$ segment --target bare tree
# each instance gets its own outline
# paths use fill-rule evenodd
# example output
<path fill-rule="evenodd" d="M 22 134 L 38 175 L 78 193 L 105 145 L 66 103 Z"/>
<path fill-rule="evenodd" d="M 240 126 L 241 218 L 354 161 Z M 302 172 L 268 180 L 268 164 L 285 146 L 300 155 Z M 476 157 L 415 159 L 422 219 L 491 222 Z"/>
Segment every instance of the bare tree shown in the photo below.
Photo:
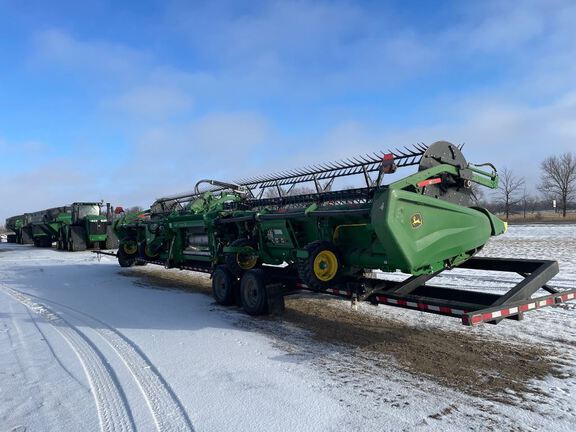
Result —
<path fill-rule="evenodd" d="M 541 168 L 543 173 L 540 185 L 538 186 L 539 190 L 548 195 L 557 196 L 560 202 L 563 217 L 565 217 L 568 204 L 576 195 L 576 155 L 568 152 L 558 156 L 552 156 L 545 159 L 541 164 Z"/>
<path fill-rule="evenodd" d="M 528 192 L 526 186 L 524 185 L 521 198 L 521 203 L 523 214 L 523 218 L 526 219 L 527 213 L 528 210 L 533 200 L 531 196 Z"/>
<path fill-rule="evenodd" d="M 506 218 L 508 221 L 512 207 L 520 203 L 522 199 L 520 195 L 522 192 L 524 185 L 524 179 L 513 174 L 513 172 L 507 168 L 504 168 L 499 177 L 500 181 L 498 191 L 498 201 L 503 207 Z"/>
<path fill-rule="evenodd" d="M 477 183 L 472 182 L 470 190 L 471 190 L 471 198 L 474 204 L 474 205 L 479 206 L 484 199 L 484 191 L 482 190 L 482 186 L 481 186 Z"/>

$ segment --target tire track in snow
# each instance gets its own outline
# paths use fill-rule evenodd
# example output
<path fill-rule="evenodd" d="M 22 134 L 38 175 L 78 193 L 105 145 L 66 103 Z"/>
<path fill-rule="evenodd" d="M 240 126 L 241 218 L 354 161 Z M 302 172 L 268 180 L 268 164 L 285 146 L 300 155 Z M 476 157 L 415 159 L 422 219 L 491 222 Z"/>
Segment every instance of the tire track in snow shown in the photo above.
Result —
<path fill-rule="evenodd" d="M 190 432 L 194 431 L 191 422 L 179 400 L 154 366 L 133 342 L 115 329 L 104 322 L 88 314 L 60 303 L 44 298 L 30 294 L 24 295 L 65 308 L 72 312 L 76 319 L 81 321 L 97 333 L 116 353 L 127 367 L 138 385 L 150 409 L 158 431 Z"/>
<path fill-rule="evenodd" d="M 87 377 L 95 400 L 100 424 L 101 432 L 131 432 L 135 430 L 134 423 L 123 394 L 117 384 L 115 376 L 106 364 L 102 354 L 80 331 L 46 306 L 35 302 L 28 296 L 16 290 L 4 286 L 0 286 L 3 291 L 21 303 L 33 312 L 47 320 L 67 342 L 76 354 L 80 361 Z"/>

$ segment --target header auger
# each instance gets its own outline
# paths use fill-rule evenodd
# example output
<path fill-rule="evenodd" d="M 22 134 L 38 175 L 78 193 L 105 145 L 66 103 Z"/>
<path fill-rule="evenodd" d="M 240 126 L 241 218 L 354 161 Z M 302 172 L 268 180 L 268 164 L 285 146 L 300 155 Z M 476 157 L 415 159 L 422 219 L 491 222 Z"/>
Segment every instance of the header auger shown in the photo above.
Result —
<path fill-rule="evenodd" d="M 412 149 L 362 156 L 341 161 L 230 182 L 202 179 L 191 193 L 157 199 L 148 211 L 124 217 L 115 222 L 114 229 L 120 241 L 117 257 L 121 266 L 142 265 L 148 263 L 212 273 L 214 297 L 219 304 L 240 303 L 249 314 L 262 314 L 283 306 L 283 295 L 302 289 L 345 296 L 355 301 L 365 300 L 461 317 L 464 323 L 496 322 L 503 317 L 522 317 L 523 305 L 541 287 L 551 294 L 541 301 L 554 303 L 574 297 L 574 291 L 560 293 L 545 283 L 559 271 L 554 261 L 508 260 L 475 257 L 490 238 L 506 232 L 506 224 L 487 210 L 472 205 L 473 184 L 494 189 L 499 185 L 496 170 L 491 164 L 473 165 L 466 161 L 459 146 L 440 140 L 429 147 L 420 143 Z M 525 279 L 502 296 L 426 285 L 431 278 L 455 267 L 517 272 Z M 404 282 L 394 282 L 368 277 L 374 271 L 391 272 L 400 271 L 408 275 Z M 383 181 L 386 175 L 409 166 L 419 166 L 416 172 L 385 185 Z M 338 178 L 354 176 L 362 183 L 352 188 L 336 188 Z"/>

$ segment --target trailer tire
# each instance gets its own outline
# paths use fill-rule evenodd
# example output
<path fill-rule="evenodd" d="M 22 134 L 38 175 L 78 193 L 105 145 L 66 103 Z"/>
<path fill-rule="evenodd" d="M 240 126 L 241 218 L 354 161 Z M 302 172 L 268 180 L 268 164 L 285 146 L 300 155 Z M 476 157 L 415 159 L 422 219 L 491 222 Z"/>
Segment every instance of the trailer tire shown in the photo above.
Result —
<path fill-rule="evenodd" d="M 244 273 L 241 279 L 240 286 L 240 293 L 241 303 L 244 310 L 247 313 L 254 316 L 268 314 L 269 310 L 266 274 L 264 270 L 260 269 L 253 269 Z"/>
<path fill-rule="evenodd" d="M 136 260 L 136 258 L 127 254 L 126 253 L 122 247 L 120 247 L 117 252 L 117 257 L 119 265 L 124 268 L 131 267 L 135 264 Z"/>
<path fill-rule="evenodd" d="M 230 271 L 237 277 L 241 277 L 244 272 L 251 270 L 260 265 L 260 259 L 256 257 L 256 258 L 247 259 L 239 253 L 230 252 L 225 254 L 224 261 Z M 256 243 L 248 239 L 237 239 L 230 244 L 231 247 L 252 247 L 256 253 L 257 251 Z"/>
<path fill-rule="evenodd" d="M 341 256 L 337 248 L 331 242 L 322 240 L 318 240 L 310 243 L 304 248 L 308 253 L 308 258 L 301 258 L 297 260 L 297 269 L 300 278 L 309 288 L 320 291 L 330 287 L 337 283 L 339 279 L 341 267 Z"/>
<path fill-rule="evenodd" d="M 228 306 L 234 304 L 236 299 L 236 289 L 238 282 L 236 277 L 223 265 L 221 265 L 216 267 L 212 275 L 212 291 L 215 302 L 221 305 Z"/>

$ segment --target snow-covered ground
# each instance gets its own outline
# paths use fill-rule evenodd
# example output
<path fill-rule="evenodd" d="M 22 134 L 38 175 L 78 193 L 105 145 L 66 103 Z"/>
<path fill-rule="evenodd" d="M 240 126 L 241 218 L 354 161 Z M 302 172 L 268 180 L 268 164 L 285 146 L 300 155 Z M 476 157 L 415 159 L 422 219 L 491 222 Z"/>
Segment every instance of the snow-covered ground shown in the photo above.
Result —
<path fill-rule="evenodd" d="M 572 304 L 528 313 L 522 322 L 507 320 L 496 326 L 463 327 L 459 320 L 401 309 L 364 304 L 354 313 L 347 301 L 305 294 L 289 299 L 284 317 L 250 318 L 237 309 L 216 306 L 209 295 L 209 281 L 202 275 L 150 266 L 122 270 L 111 256 L 100 259 L 90 252 L 70 253 L 2 243 L 0 247 L 0 431 L 185 431 L 264 431 L 503 430 L 574 430 L 576 422 L 576 309 Z M 562 270 L 552 283 L 567 288 L 576 286 L 576 225 L 512 226 L 507 234 L 490 242 L 483 255 L 557 259 Z M 514 279 L 488 273 L 455 271 L 434 282 L 491 290 Z"/>

